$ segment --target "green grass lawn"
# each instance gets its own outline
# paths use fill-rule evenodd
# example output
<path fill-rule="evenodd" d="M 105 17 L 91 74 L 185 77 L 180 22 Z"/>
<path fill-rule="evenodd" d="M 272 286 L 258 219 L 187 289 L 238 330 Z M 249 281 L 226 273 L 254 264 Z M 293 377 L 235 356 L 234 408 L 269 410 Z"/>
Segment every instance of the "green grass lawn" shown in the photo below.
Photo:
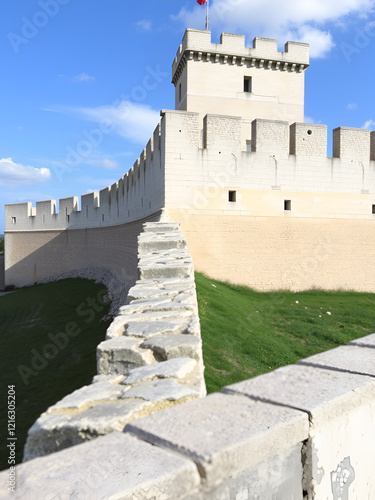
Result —
<path fill-rule="evenodd" d="M 347 343 L 352 340 L 375 332 L 375 294 L 366 293 L 313 291 L 293 293 L 287 291 L 260 293 L 248 288 L 220 282 L 196 273 L 196 281 L 202 333 L 206 383 L 208 392 L 220 391 L 223 386 L 250 378 L 288 364 L 292 364 L 303 358 Z"/>
<path fill-rule="evenodd" d="M 110 321 L 101 321 L 102 317 L 108 313 L 109 305 L 103 303 L 103 296 L 106 292 L 105 286 L 87 280 L 75 279 L 68 279 L 59 282 L 32 286 L 4 296 L 0 297 L 0 347 L 2 355 L 1 364 L 1 400 L 0 427 L 1 431 L 0 454 L 0 470 L 8 467 L 6 441 L 8 434 L 6 406 L 7 402 L 7 385 L 15 385 L 16 395 L 17 463 L 22 460 L 23 448 L 28 430 L 41 413 L 66 395 L 84 385 L 89 384 L 96 373 L 96 347 L 105 337 L 105 333 Z"/>

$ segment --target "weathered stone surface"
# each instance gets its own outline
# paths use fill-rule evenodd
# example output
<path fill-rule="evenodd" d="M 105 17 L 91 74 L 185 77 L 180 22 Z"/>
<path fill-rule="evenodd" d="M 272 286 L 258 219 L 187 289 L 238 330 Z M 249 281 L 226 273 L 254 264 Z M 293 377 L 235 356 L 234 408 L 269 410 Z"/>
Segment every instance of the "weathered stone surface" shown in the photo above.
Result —
<path fill-rule="evenodd" d="M 356 403 L 353 392 L 357 390 L 359 395 L 361 390 L 372 387 L 375 395 L 375 381 L 371 377 L 300 365 L 290 365 L 245 381 L 224 387 L 222 393 L 244 395 L 256 400 L 284 405 L 308 412 L 313 418 L 318 415 L 320 409 L 326 410 L 327 405 L 340 406 L 344 396 L 348 396 L 352 404 Z M 344 404 L 348 408 L 349 402 L 345 400 Z M 333 419 L 336 414 L 332 413 Z"/>
<path fill-rule="evenodd" d="M 167 297 L 163 297 L 161 298 L 155 298 L 136 300 L 132 301 L 130 304 L 120 307 L 119 314 L 124 315 L 129 315 L 133 314 L 140 313 L 146 310 L 152 310 L 152 307 L 158 306 L 162 304 L 171 304 L 171 299 Z"/>
<path fill-rule="evenodd" d="M 129 321 L 126 326 L 126 330 L 125 334 L 130 336 L 143 338 L 147 338 L 162 335 L 169 334 L 173 334 L 182 330 L 185 323 L 178 321 L 170 322 L 159 320 L 161 321 L 139 321 L 135 322 Z"/>
<path fill-rule="evenodd" d="M 198 393 L 190 388 L 177 383 L 174 379 L 164 379 L 160 380 L 152 381 L 142 383 L 126 391 L 121 397 L 125 399 L 130 398 L 137 398 L 152 402 L 153 403 L 159 403 L 165 401 L 177 401 L 183 399 L 194 398 L 198 397 Z"/>
<path fill-rule="evenodd" d="M 64 428 L 63 433 L 67 432 L 71 434 L 75 434 L 79 437 L 81 442 L 102 435 L 117 431 L 122 433 L 125 424 L 135 418 L 139 418 L 144 410 L 152 404 L 148 402 L 139 400 L 122 400 L 111 403 L 106 403 L 97 405 L 73 417 Z"/>
<path fill-rule="evenodd" d="M 194 270 L 192 263 L 171 264 L 165 261 L 155 263 L 154 265 L 145 265 L 140 268 L 140 277 L 148 279 L 151 278 L 165 277 L 182 278 L 192 277 Z"/>
<path fill-rule="evenodd" d="M 155 234 L 151 237 L 143 238 L 139 238 L 138 243 L 138 250 L 140 254 L 150 252 L 161 250 L 166 250 L 174 248 L 177 249 L 182 249 L 186 248 L 186 240 L 182 236 L 181 232 L 174 232 L 172 233 L 159 233 Z"/>
<path fill-rule="evenodd" d="M 136 314 L 119 316 L 119 318 L 125 318 L 124 325 L 130 321 L 154 321 L 173 320 L 177 319 L 187 318 L 191 317 L 192 313 L 190 310 L 162 311 L 156 312 L 148 312 L 147 310 L 142 313 Z"/>
<path fill-rule="evenodd" d="M 151 223 L 145 223 L 143 226 L 143 232 L 146 233 L 155 233 L 175 231 L 179 231 L 180 228 L 179 223 L 169 222 L 153 222 Z"/>
<path fill-rule="evenodd" d="M 349 346 L 342 346 L 304 359 L 299 361 L 298 364 L 308 365 L 344 371 L 352 373 L 357 373 L 365 375 L 370 375 L 375 377 L 375 356 L 372 348 L 354 346 L 353 344 Z"/>
<path fill-rule="evenodd" d="M 85 499 L 100 499 L 151 500 L 155 499 L 172 500 L 183 500 L 195 492 L 200 483 L 199 474 L 193 462 L 162 449 L 156 447 L 125 434 L 116 432 L 87 443 L 82 444 L 47 457 L 37 459 L 17 467 L 17 484 L 16 493 L 8 497 L 20 500 L 44 500 L 57 499 L 66 500 L 70 498 Z M 0 472 L 0 498 L 7 498 L 7 471 Z"/>
<path fill-rule="evenodd" d="M 105 382 L 109 382 L 113 384 L 118 384 L 122 382 L 124 378 L 124 375 L 95 375 L 93 378 L 92 383 Z"/>
<path fill-rule="evenodd" d="M 106 339 L 109 339 L 123 336 L 125 331 L 125 327 L 127 322 L 127 318 L 123 316 L 117 316 L 112 322 L 108 328 L 106 332 Z"/>
<path fill-rule="evenodd" d="M 23 461 L 27 461 L 37 457 L 46 455 L 55 452 L 58 447 L 65 448 L 70 446 L 70 439 L 66 440 L 62 435 L 62 429 L 69 421 L 71 417 L 64 414 L 51 414 L 49 415 L 44 413 L 37 419 L 29 430 L 27 439 L 24 450 Z"/>
<path fill-rule="evenodd" d="M 352 341 L 348 343 L 348 345 L 364 347 L 375 348 L 375 333 L 370 335 L 369 335 Z"/>
<path fill-rule="evenodd" d="M 164 359 L 181 358 L 181 357 L 194 359 L 198 361 L 202 359 L 202 342 L 200 338 L 192 335 L 177 334 L 175 335 L 166 335 L 156 336 L 142 343 L 140 347 L 147 347 Z"/>
<path fill-rule="evenodd" d="M 127 299 L 129 304 L 132 300 L 146 299 L 160 297 L 174 297 L 179 292 L 176 290 L 172 290 L 161 288 L 156 285 L 152 287 L 150 285 L 146 286 L 148 287 L 139 285 L 131 288 L 129 291 Z"/>
<path fill-rule="evenodd" d="M 204 399 L 196 400 L 152 415 L 130 423 L 125 428 L 125 432 L 129 432 L 144 440 L 184 455 L 196 463 L 207 485 L 212 485 L 247 468 L 288 450 L 308 438 L 309 425 L 307 413 L 253 401 L 243 396 L 231 396 L 220 394 L 213 394 Z"/>
<path fill-rule="evenodd" d="M 224 388 L 223 392 L 238 394 L 279 404 L 301 409 L 308 413 L 311 422 L 309 436 L 304 451 L 305 460 L 304 485 L 308 498 L 331 498 L 332 487 L 337 490 L 332 481 L 334 477 L 328 474 L 338 468 L 342 473 L 348 474 L 347 478 L 353 480 L 356 474 L 356 489 L 353 493 L 353 498 L 361 498 L 361 484 L 371 485 L 374 469 L 371 459 L 373 452 L 373 446 L 367 443 L 375 443 L 375 377 L 328 369 L 323 369 L 300 364 L 282 368 L 270 373 Z M 346 466 L 340 465 L 346 457 L 356 469 L 349 468 L 344 472 Z M 361 478 L 357 481 L 359 473 Z"/>
<path fill-rule="evenodd" d="M 152 364 L 156 362 L 155 358 L 151 350 L 143 349 L 138 348 L 141 342 L 141 340 L 129 337 L 118 337 L 102 342 L 97 348 L 97 368 L 99 374 L 126 374 L 128 370 L 139 366 L 143 366 L 148 364 Z"/>
<path fill-rule="evenodd" d="M 149 380 L 157 379 L 170 378 L 183 379 L 190 374 L 191 374 L 196 367 L 197 363 L 194 359 L 190 359 L 186 357 L 186 358 L 173 359 L 168 361 L 160 362 L 156 364 L 142 367 L 130 371 L 128 375 L 124 380 L 123 383 L 127 385 L 135 384 Z"/>
<path fill-rule="evenodd" d="M 103 381 L 83 387 L 68 395 L 54 405 L 48 408 L 47 412 L 49 413 L 67 410 L 78 410 L 88 405 L 92 405 L 100 401 L 110 401 L 119 397 L 122 393 L 121 386 L 113 384 L 109 382 Z"/>

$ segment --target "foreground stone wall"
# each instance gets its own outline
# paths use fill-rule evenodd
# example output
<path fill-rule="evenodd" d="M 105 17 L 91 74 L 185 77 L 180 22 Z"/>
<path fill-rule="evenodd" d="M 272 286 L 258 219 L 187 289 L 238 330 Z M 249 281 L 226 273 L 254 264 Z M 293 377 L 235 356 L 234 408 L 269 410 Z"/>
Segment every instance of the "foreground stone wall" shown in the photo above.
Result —
<path fill-rule="evenodd" d="M 184 500 L 295 499 L 372 499 L 375 494 L 375 480 L 373 460 L 373 448 L 375 440 L 375 334 L 303 360 L 297 364 L 224 388 L 221 394 L 212 394 L 206 398 L 188 402 L 129 423 L 124 430 L 43 458 L 39 458 L 17 467 L 17 489 L 12 498 L 45 499 L 54 497 L 71 498 L 73 491 L 77 498 L 102 498 Z M 2 498 L 8 498 L 5 471 L 0 474 Z"/>
<path fill-rule="evenodd" d="M 46 455 L 115 431 L 121 431 L 129 421 L 202 396 L 206 394 L 199 321 L 192 260 L 187 248 L 185 240 L 176 223 L 144 223 L 142 233 L 138 238 L 138 269 L 139 279 L 128 295 L 128 304 L 120 308 L 116 317 L 108 329 L 106 339 L 97 347 L 97 360 L 98 374 L 91 385 L 82 387 L 47 409 L 30 429 L 24 453 L 24 460 Z"/>

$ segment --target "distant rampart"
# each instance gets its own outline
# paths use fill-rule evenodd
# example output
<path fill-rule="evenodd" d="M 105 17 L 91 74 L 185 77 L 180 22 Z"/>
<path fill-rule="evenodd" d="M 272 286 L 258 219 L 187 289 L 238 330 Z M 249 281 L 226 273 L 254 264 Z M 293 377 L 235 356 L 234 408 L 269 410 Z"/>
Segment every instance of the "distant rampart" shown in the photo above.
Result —
<path fill-rule="evenodd" d="M 135 237 L 140 231 L 139 221 L 154 220 L 164 207 L 172 220 L 178 221 L 187 239 L 196 269 L 218 279 L 227 279 L 262 290 L 286 288 L 300 290 L 313 287 L 327 289 L 352 289 L 360 291 L 375 291 L 375 248 L 373 244 L 375 237 L 375 132 L 360 129 L 338 128 L 333 131 L 333 156 L 327 158 L 327 133 L 325 125 L 295 124 L 290 126 L 285 121 L 254 120 L 250 129 L 239 117 L 207 115 L 201 127 L 198 113 L 172 111 L 162 111 L 161 123 L 145 151 L 132 169 L 112 187 L 82 197 L 79 211 L 77 198 L 61 199 L 58 214 L 53 201 L 41 202 L 34 208 L 28 203 L 6 206 L 6 284 L 27 284 L 87 265 L 97 267 L 104 266 L 117 275 L 134 276 L 131 270 L 123 270 L 130 266 L 135 270 Z M 126 249 L 129 245 L 133 247 L 131 260 Z"/>

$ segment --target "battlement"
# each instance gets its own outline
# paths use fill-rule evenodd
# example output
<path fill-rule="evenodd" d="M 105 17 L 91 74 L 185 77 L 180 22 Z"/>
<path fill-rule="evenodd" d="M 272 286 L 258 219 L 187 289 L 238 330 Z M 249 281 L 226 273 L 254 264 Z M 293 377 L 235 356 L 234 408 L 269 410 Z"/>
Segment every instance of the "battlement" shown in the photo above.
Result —
<path fill-rule="evenodd" d="M 160 135 L 162 127 L 158 124 L 152 137 L 138 159 L 125 175 L 112 185 L 104 188 L 98 192 L 89 193 L 81 196 L 79 205 L 79 198 L 76 196 L 60 199 L 58 205 L 55 200 L 38 201 L 35 208 L 30 202 L 5 205 L 6 230 L 47 230 L 76 229 L 96 227 L 108 227 L 138 220 L 160 211 L 164 203 L 163 166 Z"/>
<path fill-rule="evenodd" d="M 222 33 L 220 39 L 220 44 L 211 43 L 211 32 L 194 29 L 187 29 L 178 50 L 172 66 L 172 83 L 176 84 L 187 60 L 191 60 L 195 58 L 199 61 L 203 61 L 252 67 L 254 66 L 283 71 L 291 71 L 304 72 L 309 65 L 309 45 L 304 43 L 294 42 L 287 42 L 285 45 L 285 52 L 278 51 L 277 40 L 273 39 L 257 37 L 253 39 L 253 47 L 245 47 L 245 35 L 239 35 L 226 33 Z"/>
<path fill-rule="evenodd" d="M 34 208 L 30 202 L 6 205 L 6 230 L 28 230 L 75 229 L 113 226 L 141 219 L 161 210 L 175 194 L 179 197 L 184 176 L 188 175 L 190 184 L 196 182 L 203 187 L 210 182 L 200 180 L 201 174 L 196 169 L 199 164 L 216 165 L 211 177 L 220 176 L 228 166 L 228 154 L 231 159 L 229 163 L 235 162 L 236 170 L 228 176 L 227 186 L 235 184 L 243 188 L 255 190 L 278 188 L 284 190 L 356 194 L 375 194 L 375 133 L 365 129 L 342 127 L 333 130 L 333 148 L 332 157 L 327 157 L 327 126 L 318 124 L 295 123 L 290 125 L 285 121 L 257 119 L 251 122 L 251 127 L 239 117 L 206 114 L 201 130 L 198 113 L 163 110 L 161 122 L 156 129 L 154 135 L 130 170 L 113 185 L 96 192 L 81 196 L 80 206 L 76 196 L 59 200 L 58 208 L 55 200 L 39 201 Z M 186 171 L 179 172 L 183 164 Z M 278 173 L 275 179 L 275 167 Z M 169 183 L 174 178 L 174 184 Z"/>

